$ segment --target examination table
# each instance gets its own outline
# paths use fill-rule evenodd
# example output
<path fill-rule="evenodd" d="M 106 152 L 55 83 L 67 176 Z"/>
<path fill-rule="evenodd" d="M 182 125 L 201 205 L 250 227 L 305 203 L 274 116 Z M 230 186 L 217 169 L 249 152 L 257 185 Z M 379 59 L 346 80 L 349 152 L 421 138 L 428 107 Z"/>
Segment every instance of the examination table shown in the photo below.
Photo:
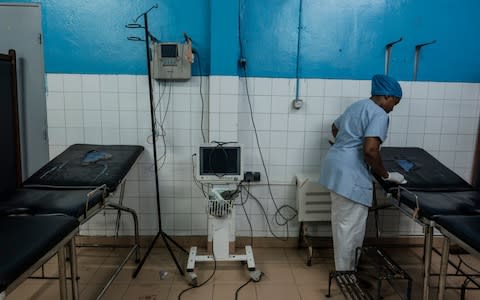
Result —
<path fill-rule="evenodd" d="M 433 231 L 436 227 L 445 237 L 445 242 L 442 254 L 442 269 L 440 274 L 438 298 L 443 300 L 445 285 L 446 268 L 448 261 L 448 249 L 445 248 L 451 239 L 463 246 L 465 250 L 477 256 L 480 250 L 480 193 L 458 175 L 445 166 L 424 150 L 419 148 L 391 147 L 382 147 L 381 152 L 382 160 L 387 170 L 401 172 L 408 182 L 404 185 L 397 186 L 377 178 L 382 187 L 391 197 L 392 203 L 408 216 L 423 226 L 425 231 L 425 240 L 424 253 L 425 258 L 424 299 L 429 299 L 429 282 L 430 278 Z"/>
<path fill-rule="evenodd" d="M 111 208 L 127 212 L 132 215 L 134 223 L 135 242 L 130 251 L 114 273 L 98 297 L 101 298 L 130 257 L 135 253 L 137 262 L 139 258 L 139 243 L 138 220 L 136 211 L 122 205 L 126 175 L 143 151 L 143 147 L 139 146 L 117 145 L 102 145 L 74 144 L 40 169 L 24 182 L 23 186 L 9 192 L 5 192 L 0 202 L 0 211 L 5 215 L 16 215 L 20 214 L 37 215 L 46 215 L 59 214 L 73 217 L 77 224 L 82 224 L 87 221 L 102 209 Z M 85 155 L 91 151 L 95 151 L 109 154 L 108 158 L 85 164 Z M 116 190 L 121 184 L 121 190 L 119 203 L 110 202 L 108 196 L 112 192 Z M 40 233 L 49 229 L 48 225 L 39 223 L 37 229 Z M 30 219 L 24 218 L 25 223 Z"/>

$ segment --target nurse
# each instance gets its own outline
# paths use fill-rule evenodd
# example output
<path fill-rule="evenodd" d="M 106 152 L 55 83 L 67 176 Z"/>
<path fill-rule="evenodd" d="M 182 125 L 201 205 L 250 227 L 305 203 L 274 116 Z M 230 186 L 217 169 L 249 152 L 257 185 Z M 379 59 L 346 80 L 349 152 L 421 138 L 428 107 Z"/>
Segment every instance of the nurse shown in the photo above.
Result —
<path fill-rule="evenodd" d="M 335 138 L 335 142 L 329 150 L 321 165 L 320 178 L 319 182 L 330 190 L 332 214 L 331 218 L 336 271 L 349 271 L 355 269 L 355 251 L 357 247 L 361 247 L 364 239 L 368 209 L 372 204 L 373 187 L 370 172 L 379 175 L 385 180 L 400 184 L 406 183 L 404 176 L 397 172 L 388 172 L 383 165 L 380 154 L 380 145 L 386 140 L 389 122 L 388 114 L 399 103 L 402 96 L 402 91 L 398 82 L 391 77 L 384 75 L 375 75 L 372 79 L 371 98 L 360 100 L 349 106 L 343 114 L 336 119 L 332 125 L 332 133 Z"/>

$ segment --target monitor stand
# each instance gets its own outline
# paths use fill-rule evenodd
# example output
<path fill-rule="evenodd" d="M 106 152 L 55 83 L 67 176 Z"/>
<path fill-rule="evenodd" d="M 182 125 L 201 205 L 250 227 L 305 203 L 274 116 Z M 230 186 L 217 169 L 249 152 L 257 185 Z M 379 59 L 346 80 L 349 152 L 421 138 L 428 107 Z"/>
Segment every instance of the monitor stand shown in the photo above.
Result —
<path fill-rule="evenodd" d="M 249 245 L 245 246 L 245 254 L 230 254 L 230 236 L 234 236 L 235 232 L 235 218 L 234 203 L 235 199 L 238 194 L 235 194 L 235 188 L 231 188 L 227 185 L 215 185 L 210 188 L 206 208 L 209 220 L 209 232 L 212 232 L 212 240 L 213 248 L 212 255 L 197 255 L 197 247 L 191 247 L 187 264 L 187 278 L 191 286 L 198 286 L 197 276 L 194 271 L 196 262 L 215 261 L 237 261 L 246 262 L 249 273 L 252 280 L 257 282 L 261 279 L 262 273 L 256 269 L 255 264 L 252 247 Z"/>

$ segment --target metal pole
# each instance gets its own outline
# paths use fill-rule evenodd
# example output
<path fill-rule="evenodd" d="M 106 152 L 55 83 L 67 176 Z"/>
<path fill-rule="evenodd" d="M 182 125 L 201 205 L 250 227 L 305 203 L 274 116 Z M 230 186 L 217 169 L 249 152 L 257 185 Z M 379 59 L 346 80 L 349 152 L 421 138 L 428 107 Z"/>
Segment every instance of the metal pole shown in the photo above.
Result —
<path fill-rule="evenodd" d="M 385 47 L 385 62 L 384 69 L 385 75 L 388 75 L 389 71 L 389 67 L 391 54 L 391 48 L 392 48 L 394 44 L 401 42 L 403 39 L 403 37 L 400 37 L 400 39 L 396 41 L 388 43 Z"/>
<path fill-rule="evenodd" d="M 439 279 L 438 296 L 438 300 L 442 300 L 444 299 L 446 283 L 446 279 L 448 266 L 449 250 L 450 244 L 450 240 L 448 237 L 444 237 L 441 260 L 440 271 Z"/>
<path fill-rule="evenodd" d="M 417 81 L 418 66 L 420 58 L 420 51 L 423 46 L 429 45 L 437 42 L 434 40 L 432 41 L 427 43 L 419 44 L 415 46 L 415 53 L 414 64 L 413 77 L 413 81 Z"/>
<path fill-rule="evenodd" d="M 423 300 L 429 300 L 429 285 L 431 266 L 432 249 L 433 235 L 433 228 L 430 226 L 426 226 L 425 229 L 425 251 L 424 272 L 424 277 L 423 296 Z"/>

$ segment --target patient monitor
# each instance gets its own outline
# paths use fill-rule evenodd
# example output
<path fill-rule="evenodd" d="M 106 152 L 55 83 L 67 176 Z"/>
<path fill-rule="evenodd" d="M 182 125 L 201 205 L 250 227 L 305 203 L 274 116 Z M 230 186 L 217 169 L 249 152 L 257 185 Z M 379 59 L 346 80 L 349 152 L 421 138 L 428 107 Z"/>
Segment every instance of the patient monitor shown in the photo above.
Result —
<path fill-rule="evenodd" d="M 171 80 L 186 80 L 191 78 L 191 65 L 193 62 L 193 56 L 191 42 L 180 43 L 164 42 L 152 44 L 152 51 L 153 55 L 152 60 L 152 76 L 154 79 Z"/>
<path fill-rule="evenodd" d="M 243 179 L 243 154 L 241 145 L 234 143 L 212 143 L 210 144 L 203 144 L 199 146 L 196 163 L 196 179 L 203 184 L 207 184 L 209 188 L 208 194 L 206 198 L 206 212 L 208 215 L 208 242 L 212 244 L 213 255 L 197 255 L 197 247 L 191 247 L 187 264 L 187 274 L 190 278 L 192 285 L 197 285 L 196 276 L 194 272 L 195 262 L 200 261 L 246 261 L 251 278 L 255 281 L 260 280 L 261 272 L 255 269 L 255 264 L 251 245 L 245 246 L 245 254 L 237 255 L 231 255 L 229 252 L 231 244 L 234 247 L 235 235 L 235 215 L 234 206 L 235 199 L 240 195 L 240 189 L 239 185 Z"/>

